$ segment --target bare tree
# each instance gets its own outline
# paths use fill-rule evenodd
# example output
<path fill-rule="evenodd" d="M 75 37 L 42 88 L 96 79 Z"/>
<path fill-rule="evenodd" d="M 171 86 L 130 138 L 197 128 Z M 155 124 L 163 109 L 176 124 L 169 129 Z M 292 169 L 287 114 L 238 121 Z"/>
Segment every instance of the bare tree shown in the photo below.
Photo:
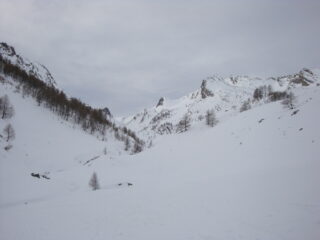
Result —
<path fill-rule="evenodd" d="M 212 127 L 216 125 L 218 122 L 216 118 L 215 113 L 213 109 L 209 110 L 206 113 L 206 123 L 207 125 Z"/>
<path fill-rule="evenodd" d="M 188 114 L 185 114 L 182 119 L 181 119 L 177 125 L 177 130 L 175 130 L 179 133 L 183 132 L 188 131 L 191 125 L 191 120 Z"/>
<path fill-rule="evenodd" d="M 15 132 L 11 124 L 9 124 L 4 128 L 3 132 L 4 136 L 4 139 L 8 142 L 14 140 L 15 136 Z"/>
<path fill-rule="evenodd" d="M 250 109 L 251 109 L 250 99 L 248 99 L 248 100 L 244 102 L 240 108 L 240 112 L 246 111 Z"/>
<path fill-rule="evenodd" d="M 8 142 L 14 139 L 15 137 L 15 132 L 11 124 L 7 124 L 5 128 L 3 130 L 3 136 L 4 134 L 3 138 Z"/>
<path fill-rule="evenodd" d="M 282 104 L 286 107 L 290 109 L 294 109 L 296 101 L 296 97 L 291 91 L 282 102 Z"/>
<path fill-rule="evenodd" d="M 153 145 L 153 143 L 151 139 L 148 145 L 148 148 L 151 148 Z"/>
<path fill-rule="evenodd" d="M 98 181 L 97 174 L 94 172 L 89 182 L 89 186 L 93 189 L 91 190 L 96 190 L 100 189 L 99 183 Z"/>
<path fill-rule="evenodd" d="M 2 119 L 7 119 L 11 118 L 14 114 L 14 109 L 9 100 L 8 96 L 6 95 L 4 95 L 4 96 L 0 98 L 0 115 Z"/>
<path fill-rule="evenodd" d="M 268 93 L 268 92 L 272 92 L 272 90 L 269 91 L 268 88 L 270 87 L 271 89 L 271 86 L 267 87 L 268 86 L 265 85 L 261 86 L 255 89 L 254 93 L 253 94 L 253 99 L 254 101 L 258 101 L 262 100 L 262 99 L 267 97 Z"/>
<path fill-rule="evenodd" d="M 143 149 L 143 143 L 139 142 L 140 141 L 135 141 L 134 145 L 133 146 L 132 153 L 135 154 L 141 152 Z"/>
<path fill-rule="evenodd" d="M 125 151 L 128 151 L 129 150 L 131 146 L 130 145 L 130 141 L 128 137 L 126 137 L 125 140 L 124 145 L 125 143 Z"/>
<path fill-rule="evenodd" d="M 107 155 L 107 147 L 104 147 L 103 152 L 104 155 Z"/>

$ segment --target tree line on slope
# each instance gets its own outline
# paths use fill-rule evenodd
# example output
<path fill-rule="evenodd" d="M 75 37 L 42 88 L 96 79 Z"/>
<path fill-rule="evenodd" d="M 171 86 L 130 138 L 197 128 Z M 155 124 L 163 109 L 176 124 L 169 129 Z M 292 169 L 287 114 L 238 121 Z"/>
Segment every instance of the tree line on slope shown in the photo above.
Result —
<path fill-rule="evenodd" d="M 0 72 L 7 76 L 10 76 L 14 81 L 18 83 L 17 90 L 21 92 L 23 97 L 30 96 L 35 99 L 39 106 L 42 105 L 49 109 L 67 121 L 71 121 L 80 126 L 83 130 L 92 134 L 97 133 L 103 136 L 105 136 L 107 128 L 111 128 L 115 133 L 115 138 L 126 143 L 127 139 L 131 139 L 134 143 L 132 151 L 134 154 L 142 151 L 144 144 L 142 140 L 138 138 L 134 132 L 124 128 L 120 128 L 106 118 L 102 109 L 96 109 L 89 106 L 76 98 L 68 98 L 64 92 L 52 86 L 47 84 L 33 75 L 28 73 L 4 58 L 0 54 Z"/>
<path fill-rule="evenodd" d="M 265 99 L 266 102 L 271 102 L 280 101 L 281 99 L 281 104 L 285 107 L 289 109 L 294 109 L 296 100 L 297 100 L 295 95 L 291 92 L 283 91 L 274 91 L 270 85 L 265 87 L 265 85 L 259 87 L 254 90 L 253 95 L 253 99 L 251 100 L 250 98 L 243 102 L 243 103 L 240 108 L 240 112 L 246 111 L 250 109 L 251 109 L 251 103 L 258 102 L 264 99 Z"/>

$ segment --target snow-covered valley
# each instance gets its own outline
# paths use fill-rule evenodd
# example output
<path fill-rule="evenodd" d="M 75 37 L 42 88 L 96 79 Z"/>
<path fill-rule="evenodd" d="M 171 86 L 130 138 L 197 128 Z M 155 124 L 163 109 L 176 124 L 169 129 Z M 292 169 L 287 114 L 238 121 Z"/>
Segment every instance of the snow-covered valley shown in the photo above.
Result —
<path fill-rule="evenodd" d="M 16 137 L 12 142 L 13 147 L 7 151 L 3 149 L 5 142 L 1 140 L 0 161 L 0 226 L 1 239 L 132 239 L 251 239 L 296 240 L 305 239 L 316 240 L 320 238 L 320 191 L 319 187 L 320 153 L 320 87 L 315 83 L 306 87 L 292 88 L 297 100 L 294 109 L 286 108 L 278 101 L 260 105 L 241 113 L 237 111 L 222 119 L 218 117 L 219 123 L 211 129 L 201 120 L 192 125 L 190 130 L 181 134 L 161 135 L 153 139 L 153 146 L 138 154 L 132 155 L 123 151 L 123 143 L 118 142 L 111 136 L 104 141 L 83 131 L 72 124 L 62 120 L 47 109 L 38 106 L 32 98 L 24 98 L 9 85 L 0 85 L 1 95 L 7 94 L 15 110 L 14 116 L 8 120 L 0 120 L 1 130 L 8 121 L 14 126 Z M 89 188 L 88 183 L 93 172 L 97 173 L 100 189 L 94 192 Z M 32 177 L 30 173 L 40 173 L 51 179 Z"/>

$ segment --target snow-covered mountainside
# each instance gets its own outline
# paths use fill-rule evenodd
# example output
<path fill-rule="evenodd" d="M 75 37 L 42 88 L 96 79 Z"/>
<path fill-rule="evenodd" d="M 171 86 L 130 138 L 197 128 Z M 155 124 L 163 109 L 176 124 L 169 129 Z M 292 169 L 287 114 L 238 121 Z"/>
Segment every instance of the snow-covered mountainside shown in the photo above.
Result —
<path fill-rule="evenodd" d="M 47 68 L 43 65 L 38 63 L 32 62 L 26 58 L 23 57 L 16 53 L 15 49 L 7 44 L 2 42 L 1 44 L 0 42 L 0 56 L 4 59 L 17 66 L 21 69 L 41 80 L 51 86 L 56 86 L 57 85 L 52 75 Z"/>
<path fill-rule="evenodd" d="M 129 153 L 137 153 L 143 150 L 144 143 L 134 132 L 127 128 L 120 127 L 115 123 L 111 114 L 108 108 L 100 109 L 95 109 L 75 98 L 67 96 L 62 90 L 57 88 L 55 83 L 50 73 L 43 67 L 44 71 L 40 71 L 37 64 L 29 62 L 15 52 L 14 48 L 4 43 L 0 43 L 0 50 L 0 116 L 1 119 L 7 119 L 6 115 L 8 110 L 2 110 L 10 107 L 10 99 L 7 95 L 13 92 L 25 99 L 31 97 L 34 103 L 39 107 L 48 109 L 59 118 L 60 121 L 78 128 L 100 138 L 103 141 L 110 138 L 115 138 L 117 141 L 122 142 L 123 150 Z M 9 137 L 12 128 L 8 126 L 7 132 Z"/>
<path fill-rule="evenodd" d="M 106 152 L 110 158 L 123 152 L 123 144 L 115 139 L 112 134 L 107 134 L 108 138 L 104 141 L 97 137 L 83 131 L 75 125 L 69 122 L 64 121 L 44 107 L 38 107 L 35 101 L 31 98 L 22 98 L 20 93 L 14 91 L 15 88 L 8 84 L 4 85 L 0 85 L 0 93 L 5 92 L 9 99 L 14 109 L 14 115 L 9 119 L 0 119 L 1 135 L 5 135 L 2 131 L 7 124 L 12 124 L 15 134 L 15 138 L 7 142 L 5 138 L 0 138 L 1 186 L 1 199 L 0 197 L 1 204 L 10 204 L 24 200 L 26 198 L 34 198 L 49 194 L 54 194 L 56 191 L 63 192 L 77 187 L 72 184 L 72 179 L 66 181 L 57 189 L 52 183 L 58 181 L 59 175 L 67 174 L 70 169 L 80 167 L 84 168 L 91 164 L 90 160 L 98 158 Z M 42 177 L 38 179 L 30 176 L 31 173 L 38 173 L 46 177 L 50 178 L 50 180 Z M 3 150 L 8 145 L 13 146 L 8 150 Z M 5 183 L 9 179 L 13 181 L 9 184 Z M 33 194 L 37 190 L 40 195 Z"/>
<path fill-rule="evenodd" d="M 44 195 L 67 191 L 75 187 L 72 179 L 57 187 L 50 182 L 38 186 L 40 195 L 34 195 L 34 178 L 49 181 L 53 175 L 62 175 L 70 169 L 90 166 L 92 162 L 104 155 L 109 159 L 113 159 L 123 154 L 133 154 L 142 151 L 142 141 L 129 129 L 122 129 L 112 122 L 112 116 L 108 108 L 102 109 L 95 109 L 74 98 L 67 97 L 62 90 L 57 89 L 49 71 L 45 74 L 50 78 L 44 78 L 37 69 L 35 64 L 28 62 L 22 57 L 16 54 L 14 48 L 1 42 L 0 61 L 0 167 L 1 195 L 0 200 L 1 204 L 11 204 L 26 198 L 42 197 Z M 12 175 L 15 175 L 13 184 L 2 184 Z"/>
<path fill-rule="evenodd" d="M 179 99 L 172 100 L 161 98 L 155 106 L 128 117 L 118 118 L 119 122 L 131 129 L 135 130 L 140 136 L 149 141 L 159 135 L 168 134 L 177 132 L 177 125 L 186 114 L 190 120 L 191 127 L 204 121 L 207 110 L 214 110 L 217 118 L 220 122 L 229 117 L 239 113 L 245 104 L 248 108 L 257 106 L 281 99 L 278 95 L 282 92 L 288 93 L 297 88 L 311 86 L 320 83 L 319 70 L 312 70 L 305 68 L 299 72 L 291 75 L 265 79 L 261 78 L 244 76 L 233 76 L 225 78 L 214 76 L 203 80 L 199 89 Z"/>
<path fill-rule="evenodd" d="M 105 143 L 78 129 L 59 122 L 57 117 L 44 108 L 37 107 L 31 98 L 24 99 L 17 93 L 5 89 L 15 110 L 15 115 L 9 120 L 0 120 L 1 127 L 10 120 L 16 131 L 16 138 L 12 142 L 13 147 L 8 151 L 3 150 L 5 143 L 1 141 L 0 160 L 0 225 L 1 239 L 12 240 L 100 239 L 127 240 L 165 239 L 172 240 L 200 239 L 293 240 L 320 240 L 320 190 L 318 186 L 320 166 L 320 86 L 313 84 L 306 87 L 295 87 L 291 89 L 296 97 L 294 109 L 290 109 L 279 101 L 261 105 L 222 120 L 213 128 L 200 124 L 194 124 L 191 130 L 183 134 L 162 135 L 154 139 L 154 146 L 139 154 L 117 156 L 117 148 L 104 155 Z M 100 189 L 95 191 L 90 190 L 88 183 L 93 172 L 97 173 Z M 198 105 L 206 100 L 194 95 Z M 211 99 L 218 96 L 218 90 L 211 89 L 214 95 Z M 31 173 L 40 173 L 39 177 L 32 177 Z M 253 94 L 249 92 L 242 99 Z M 188 101 L 193 102 L 190 95 Z"/>

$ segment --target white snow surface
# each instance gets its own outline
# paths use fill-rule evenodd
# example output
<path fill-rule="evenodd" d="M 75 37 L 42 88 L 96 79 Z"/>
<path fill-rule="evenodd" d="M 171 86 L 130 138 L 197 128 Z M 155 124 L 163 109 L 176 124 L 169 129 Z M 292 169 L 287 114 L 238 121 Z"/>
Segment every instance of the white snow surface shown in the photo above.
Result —
<path fill-rule="evenodd" d="M 320 87 L 314 84 L 307 87 L 299 87 L 291 89 L 298 98 L 295 110 L 286 109 L 278 102 L 258 105 L 252 109 L 241 113 L 234 111 L 229 115 L 220 115 L 219 124 L 211 129 L 199 120 L 187 133 L 159 136 L 153 140 L 154 146 L 137 155 L 117 155 L 122 147 L 111 139 L 106 143 L 64 122 L 47 110 L 37 106 L 31 98 L 24 99 L 9 86 L 0 85 L 0 95 L 7 93 L 16 111 L 14 118 L 4 121 L 0 119 L 0 129 L 9 121 L 16 131 L 16 139 L 12 142 L 13 148 L 8 151 L 3 151 L 4 141 L 0 142 L 0 239 L 11 240 L 101 239 L 126 240 L 168 239 L 177 240 L 197 239 L 294 240 L 320 240 L 320 234 L 320 157 Z M 88 182 L 93 172 L 97 173 L 101 189 L 96 191 L 89 190 Z M 49 173 L 50 180 L 31 177 L 30 172 Z M 108 142 L 111 150 L 104 156 L 103 149 Z M 181 102 L 177 100 L 176 110 Z M 234 94 L 231 87 L 229 94 Z"/>

